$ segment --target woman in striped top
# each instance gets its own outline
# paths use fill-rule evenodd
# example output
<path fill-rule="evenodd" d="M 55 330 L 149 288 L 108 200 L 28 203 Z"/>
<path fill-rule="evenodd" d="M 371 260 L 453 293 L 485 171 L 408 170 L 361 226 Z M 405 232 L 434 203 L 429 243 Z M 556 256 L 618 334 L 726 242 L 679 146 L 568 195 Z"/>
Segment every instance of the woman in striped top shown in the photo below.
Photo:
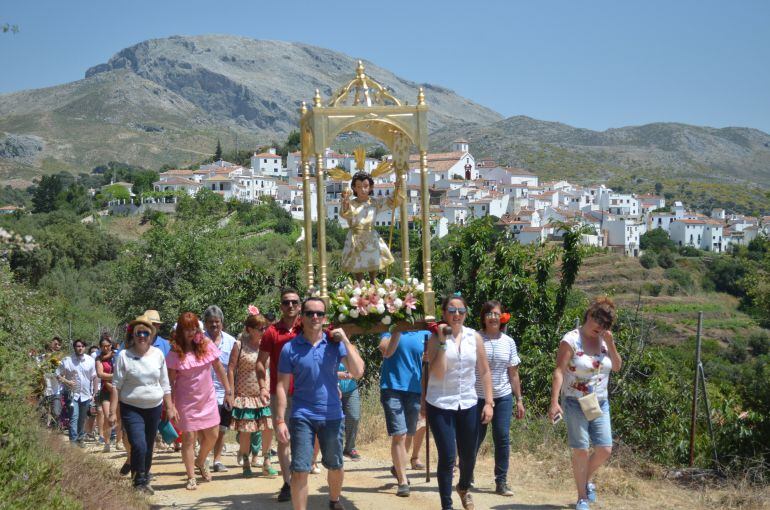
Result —
<path fill-rule="evenodd" d="M 526 413 L 522 400 L 518 366 L 520 362 L 514 340 L 501 331 L 502 306 L 500 302 L 492 300 L 484 303 L 481 309 L 481 329 L 479 333 L 482 339 L 488 361 L 491 376 L 495 411 L 491 422 L 493 439 L 495 450 L 495 475 L 496 493 L 503 496 L 514 496 L 507 481 L 510 447 L 510 430 L 511 418 L 513 411 L 517 419 L 522 419 Z M 488 426 L 482 422 L 479 428 L 477 451 L 485 438 Z M 477 392 L 481 396 L 482 380 L 477 374 L 476 386 Z M 514 411 L 514 395 L 516 407 Z"/>

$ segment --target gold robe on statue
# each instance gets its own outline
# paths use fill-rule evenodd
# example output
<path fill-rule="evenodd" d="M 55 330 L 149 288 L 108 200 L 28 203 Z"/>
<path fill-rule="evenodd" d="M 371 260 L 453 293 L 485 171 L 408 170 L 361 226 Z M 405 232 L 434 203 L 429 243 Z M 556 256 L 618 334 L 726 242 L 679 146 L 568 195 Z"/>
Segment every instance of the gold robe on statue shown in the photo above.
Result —
<path fill-rule="evenodd" d="M 349 223 L 349 229 L 341 257 L 341 269 L 354 274 L 379 271 L 384 269 L 394 262 L 394 258 L 385 242 L 381 239 L 374 227 L 375 219 L 380 212 L 397 207 L 403 197 L 403 193 L 399 192 L 395 197 L 379 198 L 370 198 L 365 202 L 361 202 L 357 199 L 350 200 L 350 208 L 342 211 L 341 216 Z"/>

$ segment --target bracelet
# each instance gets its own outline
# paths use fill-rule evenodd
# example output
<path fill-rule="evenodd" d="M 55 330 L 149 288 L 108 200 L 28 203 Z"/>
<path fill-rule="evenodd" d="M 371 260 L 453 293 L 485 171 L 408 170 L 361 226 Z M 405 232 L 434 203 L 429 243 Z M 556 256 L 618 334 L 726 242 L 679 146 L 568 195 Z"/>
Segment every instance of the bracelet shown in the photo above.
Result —
<path fill-rule="evenodd" d="M 282 419 L 276 419 L 276 426 L 281 424 L 285 424 L 285 421 Z"/>
<path fill-rule="evenodd" d="M 438 348 L 441 350 L 445 350 L 447 349 L 447 345 L 446 342 L 439 342 L 438 344 Z"/>

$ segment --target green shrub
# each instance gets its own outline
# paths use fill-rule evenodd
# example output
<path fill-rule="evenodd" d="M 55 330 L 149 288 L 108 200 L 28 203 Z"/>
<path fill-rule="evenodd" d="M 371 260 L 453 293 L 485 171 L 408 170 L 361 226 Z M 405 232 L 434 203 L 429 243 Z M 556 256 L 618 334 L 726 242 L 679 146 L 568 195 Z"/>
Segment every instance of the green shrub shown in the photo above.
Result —
<path fill-rule="evenodd" d="M 654 251 L 645 251 L 639 259 L 640 264 L 647 269 L 651 269 L 658 265 L 658 258 Z"/>
<path fill-rule="evenodd" d="M 645 282 L 642 287 L 642 292 L 650 296 L 656 297 L 659 296 L 662 290 L 663 286 L 661 283 L 655 282 Z"/>
<path fill-rule="evenodd" d="M 765 329 L 751 333 L 748 340 L 748 346 L 751 350 L 754 356 L 761 356 L 770 353 L 770 337 Z"/>
<path fill-rule="evenodd" d="M 666 278 L 676 284 L 682 289 L 687 291 L 692 289 L 693 285 L 692 275 L 688 272 L 679 268 L 673 267 L 666 270 L 664 274 Z"/>
<path fill-rule="evenodd" d="M 697 248 L 690 246 L 683 246 L 679 248 L 679 254 L 686 257 L 700 257 L 702 253 Z"/>
<path fill-rule="evenodd" d="M 668 269 L 674 267 L 675 263 L 675 259 L 673 253 L 667 250 L 659 253 L 657 258 L 657 262 L 660 267 L 664 269 Z"/>

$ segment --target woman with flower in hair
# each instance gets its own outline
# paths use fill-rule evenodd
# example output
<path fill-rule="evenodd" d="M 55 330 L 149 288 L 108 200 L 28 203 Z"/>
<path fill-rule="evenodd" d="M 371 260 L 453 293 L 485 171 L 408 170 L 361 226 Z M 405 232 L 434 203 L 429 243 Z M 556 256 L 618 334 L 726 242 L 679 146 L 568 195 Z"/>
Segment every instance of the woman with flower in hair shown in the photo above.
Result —
<path fill-rule="evenodd" d="M 259 349 L 262 337 L 271 323 L 253 306 L 249 306 L 249 315 L 244 323 L 244 330 L 233 348 L 228 369 L 229 387 L 234 388 L 235 398 L 232 410 L 231 428 L 239 432 L 239 455 L 242 460 L 243 477 L 252 477 L 249 455 L 251 447 L 251 433 L 262 432 L 262 452 L 263 456 L 262 471 L 264 476 L 275 477 L 278 473 L 270 464 L 270 449 L 272 437 L 272 423 L 270 407 L 270 396 L 266 370 L 263 364 L 258 363 Z"/>
<path fill-rule="evenodd" d="M 610 409 L 608 398 L 608 384 L 610 373 L 620 371 L 622 361 L 615 345 L 611 330 L 616 318 L 615 304 L 608 297 L 600 297 L 593 300 L 585 313 L 582 326 L 566 333 L 560 341 L 555 369 L 553 375 L 549 417 L 556 422 L 562 415 L 567 426 L 568 443 L 572 451 L 572 466 L 578 494 L 576 510 L 589 510 L 589 503 L 596 501 L 596 487 L 591 480 L 596 471 L 609 458 L 612 448 L 612 439 Z M 593 454 L 588 450 L 593 445 Z"/>
<path fill-rule="evenodd" d="M 502 312 L 502 306 L 499 301 L 491 300 L 482 304 L 480 321 L 482 326 L 478 333 L 482 338 L 491 375 L 494 404 L 494 414 L 491 422 L 493 439 L 495 450 L 495 466 L 494 470 L 496 493 L 503 496 L 514 496 L 507 482 L 510 447 L 510 425 L 513 412 L 517 419 L 523 419 L 525 410 L 522 399 L 521 388 L 518 366 L 520 362 L 514 340 L 502 331 L 501 327 L 510 320 L 510 314 Z M 487 424 L 481 422 L 476 449 L 477 453 L 486 436 Z M 479 396 L 483 395 L 483 382 L 477 371 L 476 391 Z M 481 411 L 484 401 L 480 399 L 477 408 Z"/>
<path fill-rule="evenodd" d="M 219 417 L 218 406 L 211 373 L 212 367 L 225 386 L 225 400 L 231 407 L 233 403 L 233 393 L 227 382 L 227 374 L 219 358 L 219 350 L 203 333 L 197 316 L 190 312 L 185 312 L 178 318 L 171 344 L 171 350 L 166 358 L 172 393 L 172 399 L 178 413 L 178 428 L 182 433 L 182 455 L 186 470 L 188 480 L 186 488 L 194 491 L 197 487 L 195 468 L 199 471 L 204 481 L 210 481 L 211 477 L 206 460 L 218 436 Z M 196 438 L 200 444 L 199 454 L 195 459 L 194 448 Z"/>

